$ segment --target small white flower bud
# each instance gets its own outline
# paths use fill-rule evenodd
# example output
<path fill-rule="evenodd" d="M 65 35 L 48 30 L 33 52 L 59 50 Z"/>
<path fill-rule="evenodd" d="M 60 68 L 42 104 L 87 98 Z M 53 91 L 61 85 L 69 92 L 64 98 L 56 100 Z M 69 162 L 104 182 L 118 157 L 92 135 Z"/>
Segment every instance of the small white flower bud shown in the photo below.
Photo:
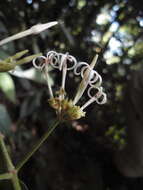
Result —
<path fill-rule="evenodd" d="M 52 21 L 54 22 L 50 22 L 45 24 L 39 24 L 35 25 L 30 28 L 31 32 L 31 34 L 38 34 L 47 29 L 58 24 L 58 22 L 56 21 Z"/>
<path fill-rule="evenodd" d="M 29 35 L 39 34 L 41 32 L 59 23 L 56 21 L 52 22 L 51 22 L 44 24 L 38 24 L 31 27 L 31 28 L 24 31 L 18 33 L 14 35 L 4 39 L 0 41 L 0 46 L 1 46 L 9 42 L 25 37 Z"/>

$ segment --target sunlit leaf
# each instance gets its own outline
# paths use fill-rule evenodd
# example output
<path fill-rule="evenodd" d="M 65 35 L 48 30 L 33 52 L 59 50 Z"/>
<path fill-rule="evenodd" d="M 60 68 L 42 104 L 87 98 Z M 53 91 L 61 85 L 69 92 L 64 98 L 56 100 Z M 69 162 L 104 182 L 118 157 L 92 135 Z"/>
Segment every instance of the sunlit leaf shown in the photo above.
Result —
<path fill-rule="evenodd" d="M 86 1 L 84 0 L 79 0 L 77 6 L 77 7 L 79 10 L 83 8 L 86 4 Z"/>

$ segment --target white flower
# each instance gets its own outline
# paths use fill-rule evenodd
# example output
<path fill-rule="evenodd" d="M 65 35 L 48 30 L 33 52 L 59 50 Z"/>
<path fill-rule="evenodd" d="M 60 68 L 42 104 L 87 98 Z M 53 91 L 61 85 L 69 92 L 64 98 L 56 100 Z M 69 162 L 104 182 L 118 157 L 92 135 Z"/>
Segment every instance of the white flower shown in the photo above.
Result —
<path fill-rule="evenodd" d="M 107 100 L 107 95 L 103 92 L 103 88 L 101 87 L 102 81 L 102 79 L 98 72 L 94 70 L 94 67 L 97 61 L 98 57 L 98 55 L 95 56 L 91 64 L 89 65 L 88 63 L 84 62 L 77 62 L 76 58 L 71 55 L 69 55 L 69 53 L 64 54 L 55 52 L 56 51 L 49 51 L 46 56 L 40 56 L 40 57 L 33 60 L 33 64 L 35 68 L 40 70 L 43 71 L 47 81 L 50 97 L 50 105 L 55 109 L 56 109 L 58 114 L 65 118 L 65 114 L 67 119 L 78 119 L 83 116 L 85 115 L 84 109 L 92 103 L 95 102 L 98 104 L 105 104 Z M 65 99 L 66 85 L 66 81 L 67 73 L 69 70 L 73 70 L 73 74 L 81 76 L 82 80 L 80 83 L 76 94 L 74 100 L 68 100 L 68 98 Z M 58 96 L 54 96 L 53 93 L 52 89 L 49 83 L 49 66 L 59 70 L 61 73 L 62 71 L 61 87 L 59 89 Z M 84 105 L 80 107 L 76 105 L 80 99 L 83 95 L 86 89 L 87 89 L 87 94 L 89 98 L 89 99 Z M 41 60 L 38 63 L 37 60 Z M 66 113 L 67 111 L 68 115 L 67 117 Z"/>

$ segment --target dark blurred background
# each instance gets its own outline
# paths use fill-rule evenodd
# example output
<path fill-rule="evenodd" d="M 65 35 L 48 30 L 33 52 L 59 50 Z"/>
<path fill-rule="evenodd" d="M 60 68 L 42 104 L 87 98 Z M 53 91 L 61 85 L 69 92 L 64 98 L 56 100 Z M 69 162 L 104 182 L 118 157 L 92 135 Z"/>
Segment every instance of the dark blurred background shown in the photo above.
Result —
<path fill-rule="evenodd" d="M 128 0 L 63 0 L 23 0 L 19 1 L 15 0 L 0 0 L 0 40 L 19 32 L 25 30 L 38 23 L 44 23 L 57 20 L 60 24 L 38 35 L 21 39 L 0 47 L 0 59 L 3 59 L 25 49 L 29 49 L 30 54 L 40 52 L 45 53 L 50 50 L 54 50 L 63 53 L 68 52 L 79 60 L 90 63 L 95 54 L 99 53 L 99 59 L 95 69 L 103 76 L 103 85 L 108 97 L 107 105 L 99 106 L 94 104 L 87 109 L 87 113 L 85 118 L 58 127 L 54 133 L 40 149 L 23 168 L 20 174 L 21 183 L 25 183 L 29 190 L 106 190 L 114 190 L 143 189 L 142 177 L 126 177 L 117 170 L 114 161 L 114 153 L 124 149 L 127 143 L 129 123 L 130 118 L 134 118 L 134 126 L 142 116 L 142 88 L 143 84 L 142 79 L 143 47 L 143 10 L 142 1 Z M 47 86 L 39 79 L 39 75 L 33 70 L 31 62 L 19 68 L 25 73 L 26 78 L 21 78 L 5 73 L 0 73 L 0 130 L 5 134 L 8 147 L 14 162 L 18 162 L 47 129 L 50 124 L 55 117 L 54 111 L 48 105 L 48 96 Z M 73 93 L 78 83 L 78 79 L 69 73 L 67 84 L 67 91 L 69 95 Z M 60 79 L 57 73 L 52 72 L 51 77 L 55 90 L 60 83 Z M 86 100 L 86 94 L 82 101 Z M 139 103 L 136 108 L 136 101 Z M 23 184 L 23 189 L 26 189 Z"/>

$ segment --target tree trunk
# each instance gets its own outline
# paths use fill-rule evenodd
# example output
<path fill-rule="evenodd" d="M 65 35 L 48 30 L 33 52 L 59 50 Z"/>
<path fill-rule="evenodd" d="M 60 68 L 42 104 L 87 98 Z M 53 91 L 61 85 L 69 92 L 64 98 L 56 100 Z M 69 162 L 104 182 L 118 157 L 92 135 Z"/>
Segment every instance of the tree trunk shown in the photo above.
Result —
<path fill-rule="evenodd" d="M 125 96 L 125 113 L 127 117 L 127 144 L 124 149 L 119 152 L 115 155 L 115 161 L 116 165 L 119 170 L 124 176 L 133 177 L 139 177 L 143 176 L 143 70 L 139 71 L 136 71 L 131 75 Z"/>

